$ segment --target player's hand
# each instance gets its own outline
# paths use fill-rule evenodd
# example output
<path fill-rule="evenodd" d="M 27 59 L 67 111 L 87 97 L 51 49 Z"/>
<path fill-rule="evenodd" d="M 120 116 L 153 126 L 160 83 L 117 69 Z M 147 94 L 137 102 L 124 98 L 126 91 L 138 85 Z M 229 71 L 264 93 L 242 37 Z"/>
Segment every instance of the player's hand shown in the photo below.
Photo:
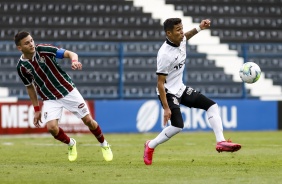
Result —
<path fill-rule="evenodd" d="M 164 120 L 163 125 L 166 126 L 168 122 L 169 119 L 170 121 L 171 115 L 171 111 L 168 107 L 167 109 L 164 109 Z"/>
<path fill-rule="evenodd" d="M 34 122 L 33 122 L 35 126 L 35 127 L 39 128 L 40 126 L 39 122 L 42 123 L 41 118 L 41 111 L 37 111 L 36 113 L 35 111 L 34 118 Z"/>
<path fill-rule="evenodd" d="M 211 21 L 208 19 L 204 19 L 206 20 L 202 20 L 200 24 L 201 25 L 199 25 L 202 30 L 204 29 L 208 29 L 210 27 Z"/>
<path fill-rule="evenodd" d="M 72 63 L 71 68 L 74 70 L 81 70 L 82 68 L 82 64 L 78 61 L 76 60 L 72 60 Z"/>

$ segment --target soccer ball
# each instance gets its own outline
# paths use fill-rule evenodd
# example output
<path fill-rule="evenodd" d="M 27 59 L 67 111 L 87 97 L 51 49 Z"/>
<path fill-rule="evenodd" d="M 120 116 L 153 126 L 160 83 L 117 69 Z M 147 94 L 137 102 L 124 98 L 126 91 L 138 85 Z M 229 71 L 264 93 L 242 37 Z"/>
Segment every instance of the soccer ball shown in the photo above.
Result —
<path fill-rule="evenodd" d="M 259 79 L 261 74 L 261 70 L 259 66 L 256 63 L 252 62 L 248 62 L 244 63 L 241 67 L 239 72 L 240 78 L 241 78 L 243 82 L 251 84 L 251 83 L 255 83 Z"/>

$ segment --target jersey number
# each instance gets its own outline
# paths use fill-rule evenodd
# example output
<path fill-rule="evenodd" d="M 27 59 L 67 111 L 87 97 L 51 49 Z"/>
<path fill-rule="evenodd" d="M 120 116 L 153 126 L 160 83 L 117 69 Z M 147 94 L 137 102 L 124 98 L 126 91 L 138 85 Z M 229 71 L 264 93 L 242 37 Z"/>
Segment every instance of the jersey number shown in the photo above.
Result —
<path fill-rule="evenodd" d="M 173 67 L 177 70 L 181 68 L 183 67 L 181 66 L 185 65 L 183 63 L 179 63 L 179 64 Z"/>

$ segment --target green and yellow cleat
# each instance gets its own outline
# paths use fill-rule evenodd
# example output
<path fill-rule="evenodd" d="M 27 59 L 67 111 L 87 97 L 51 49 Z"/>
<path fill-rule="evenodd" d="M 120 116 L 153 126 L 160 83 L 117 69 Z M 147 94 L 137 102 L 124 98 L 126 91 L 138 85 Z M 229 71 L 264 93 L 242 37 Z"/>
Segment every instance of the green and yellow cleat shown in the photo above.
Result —
<path fill-rule="evenodd" d="M 68 158 L 70 162 L 71 160 L 71 162 L 76 160 L 77 159 L 77 155 L 76 142 L 73 138 L 72 140 L 75 142 L 73 146 L 69 146 L 68 149 Z"/>
<path fill-rule="evenodd" d="M 105 160 L 108 161 L 112 161 L 113 159 L 113 153 L 112 152 L 109 144 L 106 145 L 108 146 L 101 146 L 102 153 Z"/>

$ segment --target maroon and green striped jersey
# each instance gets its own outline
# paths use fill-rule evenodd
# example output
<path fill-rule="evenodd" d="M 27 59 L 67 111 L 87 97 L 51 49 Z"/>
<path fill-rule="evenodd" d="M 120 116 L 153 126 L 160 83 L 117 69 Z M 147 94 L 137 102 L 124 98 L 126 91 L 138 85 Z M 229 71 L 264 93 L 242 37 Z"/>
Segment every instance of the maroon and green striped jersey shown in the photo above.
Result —
<path fill-rule="evenodd" d="M 63 58 L 64 49 L 60 49 L 51 45 L 38 44 L 35 49 L 36 51 L 32 59 L 32 60 L 20 58 L 17 65 L 17 70 L 19 75 L 25 86 L 29 86 L 33 83 L 35 86 L 37 92 L 43 100 L 52 100 L 59 99 L 65 96 L 75 88 L 75 86 L 70 77 L 60 66 L 56 60 L 56 58 Z"/>

